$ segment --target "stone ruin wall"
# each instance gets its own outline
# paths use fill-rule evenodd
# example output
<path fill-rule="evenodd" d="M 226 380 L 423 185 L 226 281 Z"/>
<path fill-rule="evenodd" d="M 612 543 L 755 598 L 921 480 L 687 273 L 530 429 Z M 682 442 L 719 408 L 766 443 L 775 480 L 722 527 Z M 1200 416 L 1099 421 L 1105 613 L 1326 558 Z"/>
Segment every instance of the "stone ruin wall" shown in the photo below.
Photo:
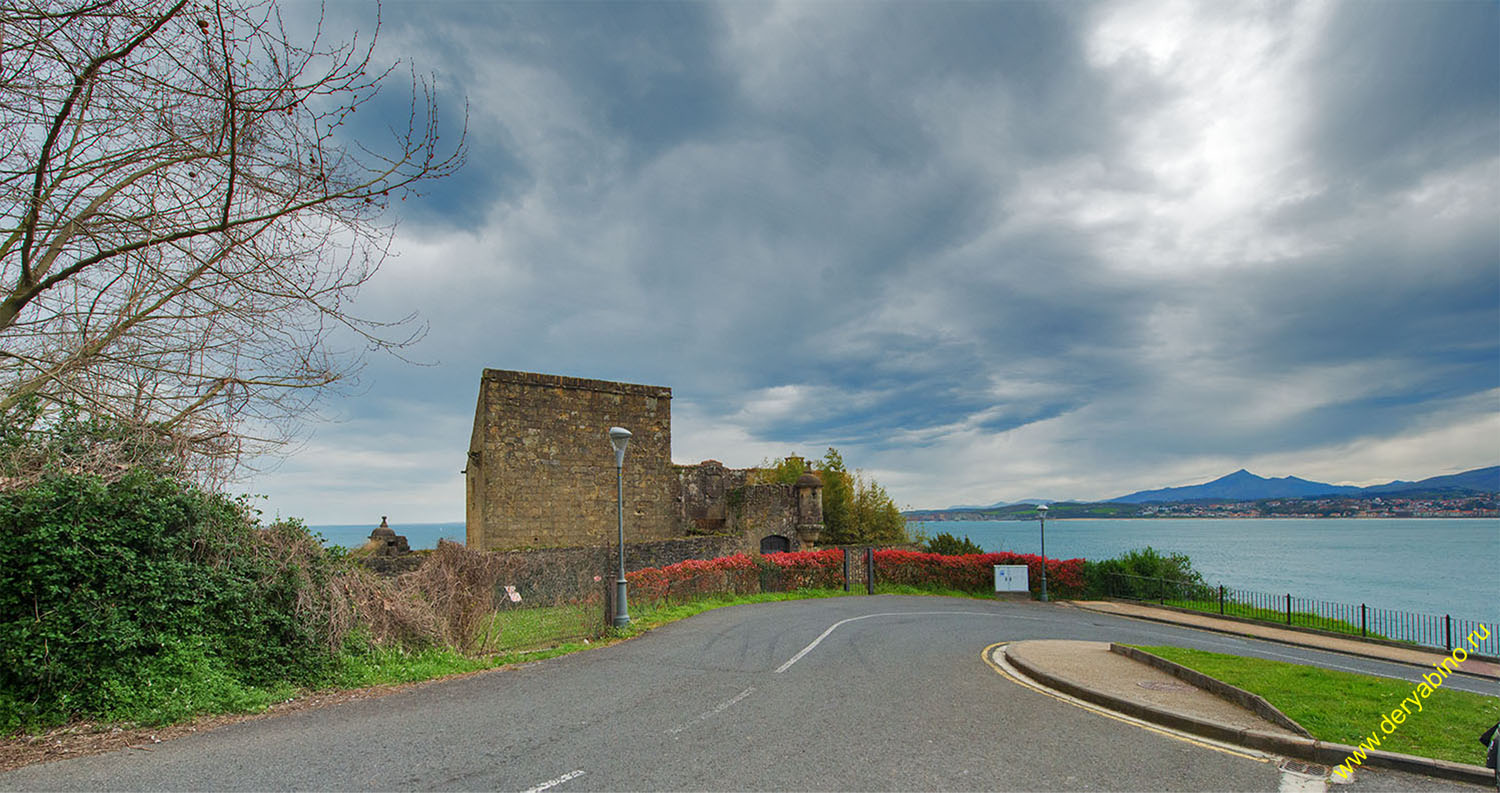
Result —
<path fill-rule="evenodd" d="M 758 552 L 766 535 L 783 536 L 792 550 L 805 549 L 797 529 L 808 510 L 794 485 L 749 485 L 753 469 L 731 469 L 712 459 L 690 467 L 671 464 L 670 388 L 490 369 L 483 372 L 467 467 L 467 546 L 485 550 L 612 547 L 616 538 L 616 472 L 607 429 L 619 425 L 633 432 L 625 459 L 626 544 L 699 536 L 732 537 L 732 542 L 715 546 L 740 552 Z"/>
<path fill-rule="evenodd" d="M 789 484 L 749 484 L 755 469 L 729 469 L 716 460 L 708 460 L 693 466 L 676 466 L 677 480 L 676 499 L 681 530 L 689 534 L 726 534 L 740 536 L 744 552 L 758 552 L 762 539 L 771 534 L 787 539 L 790 550 L 806 550 L 811 548 L 800 540 L 797 528 L 802 522 L 802 514 L 810 508 L 800 504 L 798 489 Z M 821 521 L 821 501 L 817 509 Z"/>
<path fill-rule="evenodd" d="M 633 433 L 624 464 L 624 489 L 627 535 L 635 542 L 681 537 L 671 497 L 675 479 L 670 458 L 670 388 L 490 369 L 483 372 L 467 467 L 467 545 L 486 550 L 603 545 L 613 543 L 617 533 L 616 469 L 607 429 L 623 425 Z"/>

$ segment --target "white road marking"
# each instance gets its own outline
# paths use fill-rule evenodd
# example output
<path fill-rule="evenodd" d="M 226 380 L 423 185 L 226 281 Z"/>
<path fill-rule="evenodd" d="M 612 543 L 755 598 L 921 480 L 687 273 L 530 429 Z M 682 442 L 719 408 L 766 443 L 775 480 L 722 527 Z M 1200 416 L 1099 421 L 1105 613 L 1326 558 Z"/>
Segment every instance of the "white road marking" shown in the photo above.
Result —
<path fill-rule="evenodd" d="M 702 713 L 695 719 L 668 730 L 666 734 L 675 735 L 681 733 L 697 722 L 706 720 L 720 713 L 748 697 L 754 690 L 753 685 L 728 700 L 717 705 L 713 708 Z"/>
<path fill-rule="evenodd" d="M 896 612 L 871 614 L 844 619 L 833 624 L 814 640 L 786 662 L 773 671 L 778 674 L 782 673 L 814 649 L 829 635 L 839 627 L 847 623 L 877 617 L 928 615 L 967 615 L 1026 620 L 1045 621 L 1043 618 L 985 612 L 953 611 L 920 611 L 916 612 Z"/>
<path fill-rule="evenodd" d="M 551 780 L 542 783 L 525 791 L 524 793 L 540 793 L 565 782 L 585 774 L 584 770 L 574 770 Z"/>

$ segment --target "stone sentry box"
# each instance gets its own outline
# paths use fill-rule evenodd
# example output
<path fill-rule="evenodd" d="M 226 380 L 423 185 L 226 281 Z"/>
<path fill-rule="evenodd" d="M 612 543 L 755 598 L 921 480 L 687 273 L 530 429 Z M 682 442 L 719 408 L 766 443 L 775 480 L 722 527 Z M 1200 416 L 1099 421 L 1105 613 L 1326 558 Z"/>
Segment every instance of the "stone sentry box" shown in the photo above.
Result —
<path fill-rule="evenodd" d="M 624 464 L 624 493 L 629 541 L 659 540 L 677 536 L 670 495 L 675 475 L 670 458 L 671 388 L 512 371 L 487 369 L 483 372 L 465 473 L 467 486 L 466 545 L 481 550 L 602 545 L 613 543 L 616 530 L 616 470 L 607 432 L 610 426 L 624 426 L 633 433 Z"/>

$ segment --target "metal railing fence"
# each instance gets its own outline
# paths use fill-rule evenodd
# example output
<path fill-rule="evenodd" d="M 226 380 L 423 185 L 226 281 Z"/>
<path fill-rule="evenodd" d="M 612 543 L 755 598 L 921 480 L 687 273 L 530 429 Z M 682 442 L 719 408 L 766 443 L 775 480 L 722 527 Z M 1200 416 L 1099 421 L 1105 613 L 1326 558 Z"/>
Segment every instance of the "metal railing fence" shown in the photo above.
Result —
<path fill-rule="evenodd" d="M 1286 625 L 1410 643 L 1452 651 L 1460 647 L 1464 652 L 1500 658 L 1500 620 L 1485 621 L 1413 612 L 1295 596 L 1289 593 L 1274 594 L 1206 584 L 1202 582 L 1156 578 L 1116 573 L 1109 577 L 1109 596 L 1117 598 L 1162 604 Z"/>

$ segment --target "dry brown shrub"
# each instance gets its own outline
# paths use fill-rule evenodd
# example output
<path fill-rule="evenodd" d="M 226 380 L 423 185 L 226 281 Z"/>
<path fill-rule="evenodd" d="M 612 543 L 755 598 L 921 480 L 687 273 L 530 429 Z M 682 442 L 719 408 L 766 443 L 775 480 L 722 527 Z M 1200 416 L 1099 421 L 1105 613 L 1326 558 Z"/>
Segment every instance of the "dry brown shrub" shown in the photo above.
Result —
<path fill-rule="evenodd" d="M 378 644 L 414 647 L 448 643 L 443 623 L 427 602 L 360 565 L 330 566 L 320 540 L 297 528 L 273 526 L 257 533 L 261 552 L 269 554 L 277 575 L 290 575 L 296 578 L 294 611 L 302 622 L 312 628 L 329 650 L 336 652 L 358 626 L 366 628 L 372 641 Z"/>
<path fill-rule="evenodd" d="M 341 572 L 332 582 L 340 599 L 350 605 L 352 619 L 367 628 L 373 642 L 384 645 L 397 644 L 408 647 L 417 647 L 448 643 L 443 621 L 427 601 L 399 587 L 395 582 L 377 575 L 364 567 L 355 565 Z"/>
<path fill-rule="evenodd" d="M 445 643 L 461 652 L 480 653 L 488 650 L 490 642 L 497 638 L 488 630 L 481 632 L 480 628 L 491 624 L 495 606 L 495 590 L 503 570 L 503 561 L 495 555 L 470 549 L 459 543 L 439 541 L 438 547 L 418 569 L 400 576 L 396 586 L 402 594 L 421 601 L 433 612 L 440 624 Z"/>
<path fill-rule="evenodd" d="M 418 568 L 395 579 L 384 578 L 360 564 L 329 566 L 320 540 L 294 528 L 273 526 L 258 533 L 257 552 L 267 554 L 274 562 L 275 575 L 294 575 L 297 595 L 295 612 L 333 652 L 338 650 L 355 629 L 362 626 L 375 644 L 415 647 L 444 645 L 465 653 L 485 653 L 497 637 L 488 629 L 495 609 L 494 592 L 505 565 L 496 555 L 469 550 L 461 544 L 442 541 Z"/>

